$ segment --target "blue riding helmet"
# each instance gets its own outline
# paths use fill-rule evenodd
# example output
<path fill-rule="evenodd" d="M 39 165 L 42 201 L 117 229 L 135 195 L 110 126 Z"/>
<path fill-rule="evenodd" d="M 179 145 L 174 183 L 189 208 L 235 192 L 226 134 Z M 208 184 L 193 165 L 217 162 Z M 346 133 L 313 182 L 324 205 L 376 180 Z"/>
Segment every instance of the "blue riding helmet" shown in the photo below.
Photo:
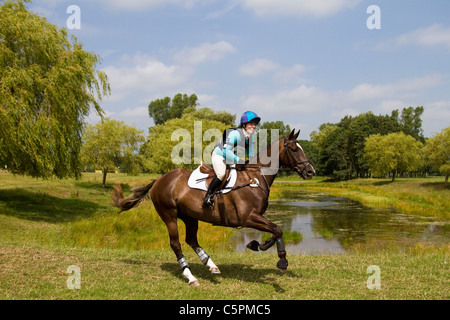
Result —
<path fill-rule="evenodd" d="M 250 122 L 254 122 L 259 123 L 261 120 L 261 118 L 255 113 L 251 111 L 247 111 L 242 115 L 240 124 L 243 125 Z"/>

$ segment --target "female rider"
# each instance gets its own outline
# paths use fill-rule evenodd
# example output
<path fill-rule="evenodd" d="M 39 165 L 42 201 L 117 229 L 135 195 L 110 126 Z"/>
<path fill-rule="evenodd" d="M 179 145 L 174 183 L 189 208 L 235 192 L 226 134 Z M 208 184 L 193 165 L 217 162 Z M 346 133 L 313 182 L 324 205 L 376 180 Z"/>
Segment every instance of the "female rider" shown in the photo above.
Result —
<path fill-rule="evenodd" d="M 214 203 L 213 197 L 218 188 L 220 187 L 225 176 L 226 168 L 226 164 L 245 163 L 245 159 L 241 159 L 237 154 L 238 149 L 237 146 L 244 145 L 245 142 L 245 155 L 248 157 L 254 157 L 254 149 L 255 139 L 253 135 L 261 119 L 255 112 L 247 111 L 242 115 L 239 127 L 235 129 L 228 130 L 225 138 L 214 150 L 212 154 L 212 163 L 215 175 L 209 186 L 203 202 L 203 207 L 213 207 Z"/>

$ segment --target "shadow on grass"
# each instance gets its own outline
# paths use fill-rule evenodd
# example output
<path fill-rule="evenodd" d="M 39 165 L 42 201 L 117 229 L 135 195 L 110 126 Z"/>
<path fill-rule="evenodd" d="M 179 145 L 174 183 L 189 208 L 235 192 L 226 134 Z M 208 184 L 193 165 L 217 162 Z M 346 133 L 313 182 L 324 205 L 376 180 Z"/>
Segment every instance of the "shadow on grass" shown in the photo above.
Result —
<path fill-rule="evenodd" d="M 86 189 L 87 190 L 91 190 L 110 193 L 113 189 L 113 186 L 116 184 L 111 184 L 107 183 L 105 188 L 100 184 L 102 183 L 96 183 L 85 181 L 78 181 L 74 184 L 76 188 Z M 132 188 L 127 184 L 119 183 L 117 183 L 121 185 L 123 191 L 126 192 L 130 192 Z"/>
<path fill-rule="evenodd" d="M 19 188 L 0 191 L 0 209 L 2 214 L 32 221 L 40 221 L 52 223 L 63 223 L 73 221 L 82 218 L 86 218 L 91 216 L 102 207 L 95 203 L 74 198 L 60 198 L 52 196 L 42 192 L 32 192 Z"/>
<path fill-rule="evenodd" d="M 283 274 L 274 266 L 274 268 L 251 268 L 254 266 L 247 264 L 238 264 L 234 263 L 228 264 L 221 264 L 219 267 L 222 275 L 214 275 L 210 273 L 207 267 L 202 264 L 189 263 L 193 275 L 201 281 L 203 279 L 215 284 L 219 284 L 221 279 L 232 279 L 245 282 L 264 284 L 272 285 L 275 291 L 281 293 L 286 291 L 276 281 L 281 277 L 297 278 L 300 277 L 288 269 L 287 273 Z M 183 281 L 187 280 L 182 274 L 180 267 L 177 263 L 165 263 L 161 265 L 161 269 L 172 274 L 176 277 Z"/>
<path fill-rule="evenodd" d="M 378 181 L 372 184 L 375 186 L 382 186 L 392 184 L 393 184 L 397 181 L 388 180 L 384 180 L 386 181 Z"/>
<path fill-rule="evenodd" d="M 445 184 L 445 182 L 443 181 L 441 182 L 425 182 L 421 184 L 424 187 L 437 190 L 450 190 L 450 183 Z"/>

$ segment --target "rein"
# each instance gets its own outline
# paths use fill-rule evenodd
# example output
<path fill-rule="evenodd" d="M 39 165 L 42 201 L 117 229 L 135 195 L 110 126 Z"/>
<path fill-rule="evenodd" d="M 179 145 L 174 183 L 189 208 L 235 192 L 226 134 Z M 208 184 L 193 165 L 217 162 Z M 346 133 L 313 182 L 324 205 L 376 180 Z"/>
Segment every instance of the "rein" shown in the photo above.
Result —
<path fill-rule="evenodd" d="M 270 187 L 265 176 L 261 173 L 261 175 L 263 178 L 266 184 L 268 190 L 267 191 L 263 189 L 259 183 L 255 183 L 252 178 L 250 178 L 250 182 L 245 184 L 242 184 L 237 186 L 225 188 L 221 189 L 229 189 L 233 191 L 236 190 L 246 187 L 250 186 L 251 187 L 259 187 L 266 194 L 267 198 L 269 197 L 270 189 Z M 262 167 L 263 166 L 251 166 L 245 165 L 240 168 L 236 168 L 237 171 L 244 171 L 248 172 L 248 169 L 256 169 L 253 171 L 257 172 L 257 171 L 261 172 Z"/>

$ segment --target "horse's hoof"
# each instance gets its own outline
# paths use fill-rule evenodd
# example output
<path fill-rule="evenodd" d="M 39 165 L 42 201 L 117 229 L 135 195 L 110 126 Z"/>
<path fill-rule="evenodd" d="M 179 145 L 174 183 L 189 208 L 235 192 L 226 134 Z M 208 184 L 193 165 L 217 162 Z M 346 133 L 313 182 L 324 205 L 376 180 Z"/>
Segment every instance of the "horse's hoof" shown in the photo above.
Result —
<path fill-rule="evenodd" d="M 281 274 L 286 274 L 287 273 L 287 269 L 282 269 L 278 268 L 278 270 L 279 270 Z"/>
<path fill-rule="evenodd" d="M 189 282 L 189 286 L 196 287 L 200 286 L 200 284 L 198 280 L 194 280 L 196 281 Z"/>
<path fill-rule="evenodd" d="M 212 274 L 218 275 L 221 274 L 220 270 L 218 269 L 220 268 L 210 268 L 211 275 Z"/>
<path fill-rule="evenodd" d="M 283 272 L 283 274 L 287 272 L 288 262 L 288 261 L 284 259 L 280 259 L 282 260 L 279 260 L 277 264 L 277 268 L 279 269 L 282 274 Z"/>
<path fill-rule="evenodd" d="M 259 251 L 259 242 L 255 240 L 253 240 L 249 243 L 248 243 L 246 247 L 251 250 L 254 251 Z"/>

